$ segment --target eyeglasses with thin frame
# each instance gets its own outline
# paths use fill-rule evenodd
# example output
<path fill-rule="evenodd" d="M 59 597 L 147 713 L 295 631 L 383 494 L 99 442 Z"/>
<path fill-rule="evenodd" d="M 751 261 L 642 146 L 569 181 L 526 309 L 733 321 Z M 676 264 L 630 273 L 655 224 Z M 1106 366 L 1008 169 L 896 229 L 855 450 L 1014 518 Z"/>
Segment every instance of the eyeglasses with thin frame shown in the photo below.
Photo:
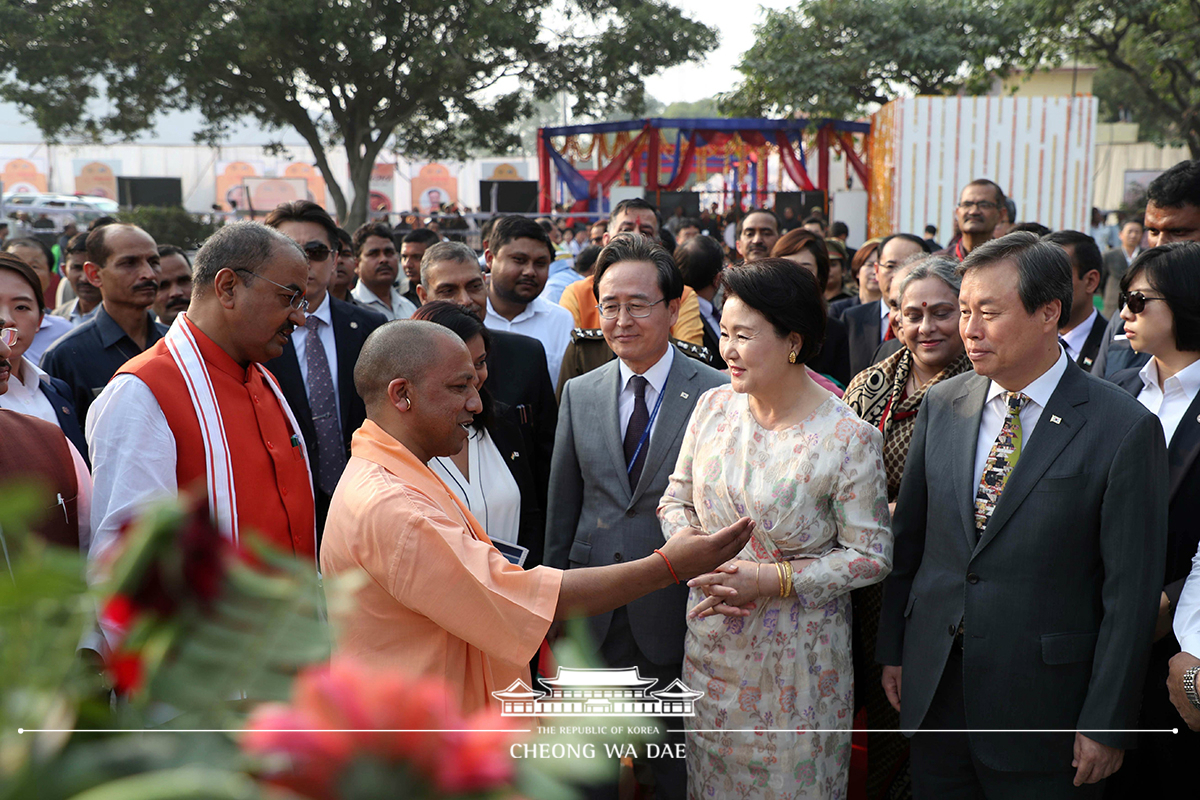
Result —
<path fill-rule="evenodd" d="M 1158 297 L 1146 296 L 1142 291 L 1135 291 L 1131 292 L 1122 292 L 1118 298 L 1122 307 L 1126 307 L 1133 314 L 1140 314 L 1145 310 L 1145 306 L 1147 302 L 1155 300 L 1165 301 L 1164 297 Z"/>
<path fill-rule="evenodd" d="M 602 317 L 606 319 L 616 319 L 619 315 L 623 306 L 632 318 L 645 318 L 650 316 L 654 306 L 665 301 L 665 298 L 650 303 L 635 301 L 624 303 L 611 302 L 599 304 L 596 307 Z"/>
<path fill-rule="evenodd" d="M 994 210 L 998 207 L 996 203 L 991 201 L 963 201 L 958 204 L 958 208 L 965 210 L 969 210 L 976 208 L 981 211 L 989 211 Z"/>
<path fill-rule="evenodd" d="M 290 287 L 282 285 L 248 269 L 244 268 L 235 268 L 233 272 L 240 272 L 248 274 L 265 281 L 277 287 L 289 292 L 288 305 L 295 310 L 300 310 L 307 314 L 309 309 L 309 304 L 306 298 L 304 290 L 294 290 Z"/>
<path fill-rule="evenodd" d="M 15 345 L 19 336 L 19 330 L 14 327 L 0 329 L 0 343 L 8 347 L 11 347 Z"/>

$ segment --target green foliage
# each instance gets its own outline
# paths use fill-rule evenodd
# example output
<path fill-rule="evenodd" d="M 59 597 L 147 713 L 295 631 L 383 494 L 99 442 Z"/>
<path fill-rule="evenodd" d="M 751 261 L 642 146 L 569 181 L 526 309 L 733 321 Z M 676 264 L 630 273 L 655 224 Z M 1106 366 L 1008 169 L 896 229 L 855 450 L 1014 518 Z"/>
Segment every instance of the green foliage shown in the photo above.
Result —
<path fill-rule="evenodd" d="M 711 97 L 691 102 L 681 101 L 669 103 L 659 116 L 666 118 L 717 118 L 725 116 L 720 110 L 718 97 Z"/>
<path fill-rule="evenodd" d="M 1120 101 L 1132 110 L 1147 139 L 1161 142 L 1186 141 L 1193 158 L 1200 158 L 1200 41 L 1195 34 L 1200 23 L 1200 5 L 1190 0 L 1027 0 L 1027 12 L 1032 24 L 1047 35 L 1056 35 L 1063 55 L 1077 53 L 1080 59 L 1109 68 L 1097 75 L 1096 93 L 1110 110 Z"/>
<path fill-rule="evenodd" d="M 813 117 L 854 118 L 894 99 L 898 94 L 946 94 L 962 88 L 976 90 L 987 85 L 990 75 L 1003 73 L 1014 56 L 1036 50 L 1034 38 L 1024 36 L 1026 24 L 1019 14 L 1010 12 L 1011 4 L 976 0 L 845 0 L 835 3 L 824 0 L 803 0 L 790 10 L 767 10 L 765 22 L 755 27 L 756 43 L 743 55 L 738 67 L 745 80 L 721 100 L 721 109 L 731 114 L 749 116 L 802 114 Z"/>
<path fill-rule="evenodd" d="M 338 0 L 109 0 L 100 14 L 92 4 L 61 0 L 0 4 L 0 59 L 8 68 L 0 77 L 0 97 L 17 103 L 32 116 L 47 137 L 129 135 L 145 129 L 160 110 L 197 107 L 209 123 L 203 138 L 216 141 L 231 125 L 252 117 L 273 128 L 293 127 L 312 148 L 340 218 L 351 228 L 365 218 L 370 173 L 377 155 L 387 145 L 410 157 L 460 157 L 479 147 L 503 153 L 518 143 L 512 125 L 528 113 L 532 98 L 545 99 L 562 90 L 573 96 L 576 116 L 616 107 L 638 113 L 644 102 L 643 77 L 701 56 L 715 47 L 716 34 L 665 0 L 385 0 L 369 3 Z M 351 206 L 325 154 L 333 145 L 345 148 L 355 198 Z M 496 95 L 494 87 L 503 80 L 520 88 Z"/>
<path fill-rule="evenodd" d="M 181 207 L 140 206 L 123 212 L 119 215 L 121 221 L 137 225 L 150 234 L 157 244 L 171 244 L 187 249 L 198 249 L 209 236 L 216 230 L 217 226 L 207 221 L 200 215 L 194 214 Z"/>

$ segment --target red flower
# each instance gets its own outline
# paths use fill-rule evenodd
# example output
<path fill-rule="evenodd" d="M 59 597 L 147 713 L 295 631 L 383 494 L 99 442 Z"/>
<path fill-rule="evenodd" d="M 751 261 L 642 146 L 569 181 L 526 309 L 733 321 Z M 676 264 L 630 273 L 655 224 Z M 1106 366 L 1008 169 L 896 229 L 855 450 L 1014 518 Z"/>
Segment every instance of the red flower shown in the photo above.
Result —
<path fill-rule="evenodd" d="M 106 665 L 106 671 L 115 690 L 119 695 L 128 695 L 136 691 L 141 687 L 144 676 L 143 664 L 140 654 L 134 652 L 116 651 L 109 656 Z"/>
<path fill-rule="evenodd" d="M 839 678 L 837 670 L 827 670 L 820 673 L 818 684 L 821 697 L 831 696 L 835 694 Z"/>
<path fill-rule="evenodd" d="M 866 558 L 859 558 L 852 560 L 849 566 L 849 570 L 852 577 L 870 579 L 878 576 L 880 572 L 880 565 L 876 561 Z"/>
<path fill-rule="evenodd" d="M 106 628 L 122 637 L 127 633 L 131 624 L 137 616 L 137 610 L 127 596 L 120 594 L 115 594 L 106 602 L 100 616 L 100 621 Z"/>

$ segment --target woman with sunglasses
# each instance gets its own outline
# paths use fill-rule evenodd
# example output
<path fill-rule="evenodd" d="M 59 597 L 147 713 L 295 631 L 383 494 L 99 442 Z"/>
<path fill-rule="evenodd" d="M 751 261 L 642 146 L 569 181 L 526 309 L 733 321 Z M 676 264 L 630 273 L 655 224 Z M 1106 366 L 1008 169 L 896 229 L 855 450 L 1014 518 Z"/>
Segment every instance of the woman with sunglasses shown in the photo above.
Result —
<path fill-rule="evenodd" d="M 1200 400 L 1200 243 L 1184 242 L 1149 249 L 1136 258 L 1121 281 L 1120 314 L 1132 350 L 1152 355 L 1145 366 L 1115 373 L 1111 380 L 1131 393 L 1161 420 L 1168 447 L 1170 474 L 1167 559 L 1158 621 L 1143 693 L 1142 713 L 1137 728 L 1179 728 L 1178 735 L 1149 737 L 1136 749 L 1126 751 L 1124 767 L 1108 781 L 1119 796 L 1167 796 L 1169 789 L 1191 779 L 1189 766 L 1200 748 L 1200 734 L 1188 730 L 1170 701 L 1166 684 L 1170 658 L 1181 651 L 1170 626 L 1200 538 Z"/>

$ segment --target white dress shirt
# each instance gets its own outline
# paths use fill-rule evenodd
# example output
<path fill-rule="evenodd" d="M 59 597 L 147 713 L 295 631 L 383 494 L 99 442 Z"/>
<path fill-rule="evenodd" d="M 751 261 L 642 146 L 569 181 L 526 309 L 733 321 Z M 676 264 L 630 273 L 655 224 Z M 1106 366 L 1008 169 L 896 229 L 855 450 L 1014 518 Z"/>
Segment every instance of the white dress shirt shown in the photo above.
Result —
<path fill-rule="evenodd" d="M 176 470 L 177 460 L 175 438 L 153 393 L 143 381 L 130 374 L 121 374 L 113 378 L 93 403 L 86 418 L 86 436 L 93 467 L 94 491 L 91 512 L 92 541 L 89 556 L 90 578 L 99 577 L 93 571 L 107 550 L 116 542 L 123 523 L 157 501 L 177 496 Z"/>
<path fill-rule="evenodd" d="M 351 296 L 362 305 L 383 314 L 388 321 L 408 319 L 417 311 L 416 306 L 401 294 L 395 286 L 390 287 L 390 305 L 384 302 L 361 281 L 351 291 Z"/>
<path fill-rule="evenodd" d="M 22 376 L 18 381 L 14 373 L 10 378 L 7 391 L 0 395 L 0 409 L 5 409 L 35 417 L 58 426 L 59 422 L 55 409 L 41 389 L 40 379 L 47 374 L 23 355 L 20 365 Z"/>
<path fill-rule="evenodd" d="M 1086 320 L 1068 332 L 1060 335 L 1065 345 L 1068 357 L 1073 361 L 1078 361 L 1082 349 L 1091 331 L 1098 312 L 1094 308 Z"/>
<path fill-rule="evenodd" d="M 1042 412 L 1058 385 L 1069 364 L 1067 355 L 1060 346 L 1060 356 L 1050 368 L 1020 391 L 1029 398 L 1019 414 L 1022 433 L 1022 452 L 1024 452 L 1041 417 Z M 980 423 L 976 452 L 973 487 L 978 487 L 984 472 L 988 456 L 1002 429 L 1007 413 L 1006 390 L 993 380 L 989 387 Z"/>
<path fill-rule="evenodd" d="M 714 314 L 715 308 L 712 302 L 697 294 L 697 299 L 701 316 L 708 324 L 711 328 L 713 332 L 719 339 L 720 333 L 720 329 L 719 322 Z"/>
<path fill-rule="evenodd" d="M 331 377 L 334 388 L 335 405 L 339 420 L 341 419 L 340 394 L 338 390 L 338 364 L 336 344 L 331 316 L 331 305 L 328 293 L 317 308 L 309 312 L 308 316 L 316 317 L 320 322 L 317 330 L 319 340 L 323 347 L 328 361 Z M 299 325 L 290 336 L 298 359 L 301 376 L 305 386 L 306 397 L 308 390 L 308 370 L 307 347 L 309 343 L 307 327 Z"/>
<path fill-rule="evenodd" d="M 429 467 L 466 506 L 481 524 L 489 538 L 514 544 L 518 541 L 520 521 L 521 499 L 519 487 L 497 446 L 485 430 L 477 431 L 473 429 L 467 441 L 469 480 L 463 475 L 450 457 L 435 457 L 429 461 Z"/>
<path fill-rule="evenodd" d="M 552 386 L 557 386 L 562 358 L 571 339 L 571 333 L 575 325 L 573 314 L 565 308 L 538 296 L 527 305 L 525 309 L 510 321 L 496 312 L 489 298 L 484 323 L 490 329 L 512 332 L 535 338 L 543 344 Z"/>
<path fill-rule="evenodd" d="M 1173 618 L 1173 631 L 1180 645 L 1181 651 L 1200 658 L 1200 548 L 1193 558 L 1191 570 L 1179 598 Z"/>
<path fill-rule="evenodd" d="M 889 317 L 890 313 L 890 308 L 885 299 L 879 301 L 881 319 L 880 330 L 880 343 L 886 339 L 890 323 Z"/>
<path fill-rule="evenodd" d="M 1188 408 L 1200 390 L 1200 360 L 1196 361 L 1165 380 L 1160 389 L 1158 368 L 1156 359 L 1152 358 L 1138 373 L 1144 385 L 1137 398 L 1140 403 L 1160 419 L 1168 446 Z"/>
<path fill-rule="evenodd" d="M 666 352 L 657 362 L 642 374 L 648 384 L 645 391 L 645 401 L 647 408 L 647 413 L 652 414 L 655 406 L 668 378 L 674 355 L 674 346 L 668 345 Z M 630 383 L 635 374 L 622 359 L 619 363 L 621 389 L 618 400 L 618 407 L 621 436 L 623 442 L 633 411 L 636 399 L 634 390 Z M 647 445 L 644 449 L 648 450 L 649 437 L 652 435 L 657 416 L 651 416 L 647 438 Z"/>

